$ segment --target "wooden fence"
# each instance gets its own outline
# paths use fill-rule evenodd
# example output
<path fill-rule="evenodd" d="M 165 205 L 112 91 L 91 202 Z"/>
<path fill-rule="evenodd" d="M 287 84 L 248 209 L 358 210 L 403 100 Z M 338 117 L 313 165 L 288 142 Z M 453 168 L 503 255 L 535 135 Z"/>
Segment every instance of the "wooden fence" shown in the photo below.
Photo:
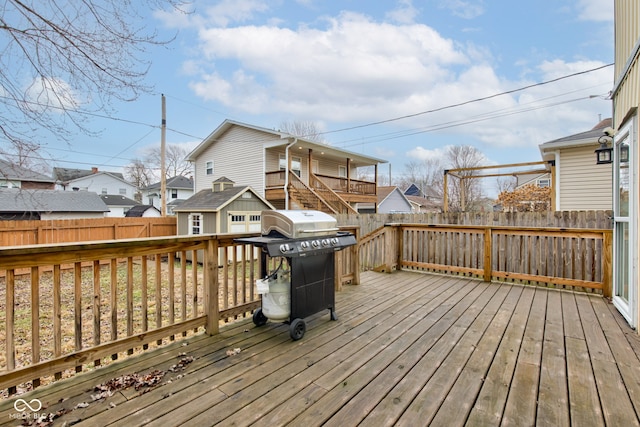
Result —
<path fill-rule="evenodd" d="M 14 246 L 40 244 L 49 244 L 73 242 L 155 237 L 176 235 L 177 221 L 175 217 L 153 218 L 112 218 L 108 217 L 96 219 L 40 220 L 6 221 L 0 221 L 0 246 Z"/>
<path fill-rule="evenodd" d="M 362 238 L 359 244 L 360 268 L 389 272 L 403 268 L 415 270 L 464 275 L 481 278 L 486 281 L 498 280 L 584 290 L 611 296 L 612 264 L 612 231 L 607 229 L 541 228 L 528 227 L 408 224 L 389 224 Z"/>
<path fill-rule="evenodd" d="M 611 229 L 613 212 L 605 210 L 597 211 L 568 211 L 546 212 L 518 212 L 514 213 L 496 212 L 478 212 L 420 213 L 370 214 L 348 215 L 335 215 L 339 226 L 358 226 L 363 236 L 390 223 L 450 224 L 461 225 L 492 226 L 537 227 L 583 228 L 600 229 Z"/>
<path fill-rule="evenodd" d="M 19 387 L 39 386 L 43 380 L 49 382 L 162 343 L 179 338 L 193 331 L 204 331 L 209 334 L 217 333 L 219 324 L 248 314 L 261 305 L 254 285 L 260 271 L 260 261 L 251 245 L 234 244 L 234 238 L 256 236 L 255 232 L 242 234 L 208 235 L 135 239 L 118 241 L 13 247 L 0 249 L 0 388 L 14 394 Z M 346 281 L 358 282 L 357 258 L 355 246 L 336 254 L 336 286 L 342 285 Z M 201 259 L 203 264 L 193 264 L 187 259 Z"/>

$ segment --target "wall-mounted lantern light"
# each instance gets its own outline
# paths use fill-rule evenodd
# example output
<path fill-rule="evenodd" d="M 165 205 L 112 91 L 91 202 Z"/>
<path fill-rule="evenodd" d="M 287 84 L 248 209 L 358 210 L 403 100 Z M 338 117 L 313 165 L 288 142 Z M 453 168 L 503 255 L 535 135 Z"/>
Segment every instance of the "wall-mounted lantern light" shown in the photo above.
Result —
<path fill-rule="evenodd" d="M 596 156 L 596 164 L 607 164 L 612 163 L 613 159 L 612 158 L 612 153 L 613 149 L 609 145 L 610 137 L 606 135 L 602 135 L 598 140 L 600 144 L 599 148 L 595 150 Z"/>

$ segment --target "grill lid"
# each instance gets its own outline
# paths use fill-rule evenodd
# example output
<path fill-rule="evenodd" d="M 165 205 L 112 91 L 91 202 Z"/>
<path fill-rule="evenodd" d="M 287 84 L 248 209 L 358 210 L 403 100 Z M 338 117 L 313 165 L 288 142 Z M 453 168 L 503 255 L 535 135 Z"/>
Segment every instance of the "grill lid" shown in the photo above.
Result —
<path fill-rule="evenodd" d="M 261 231 L 263 236 L 267 236 L 291 238 L 310 237 L 328 235 L 335 235 L 339 229 L 337 227 L 337 220 L 324 212 L 312 210 L 269 210 L 261 212 Z"/>

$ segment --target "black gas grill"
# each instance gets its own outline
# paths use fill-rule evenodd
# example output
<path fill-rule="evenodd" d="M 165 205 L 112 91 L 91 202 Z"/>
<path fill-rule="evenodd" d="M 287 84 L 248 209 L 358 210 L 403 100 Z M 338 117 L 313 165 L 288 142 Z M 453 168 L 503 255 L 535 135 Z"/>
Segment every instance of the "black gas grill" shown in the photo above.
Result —
<path fill-rule="evenodd" d="M 257 281 L 258 292 L 262 295 L 262 307 L 254 311 L 253 320 L 257 326 L 264 325 L 268 320 L 289 322 L 290 337 L 295 340 L 302 338 L 306 330 L 304 318 L 326 309 L 330 310 L 330 318 L 336 321 L 335 304 L 335 294 L 334 253 L 357 243 L 354 234 L 339 231 L 334 218 L 324 212 L 300 210 L 262 211 L 261 222 L 262 235 L 254 238 L 236 239 L 241 243 L 249 243 L 261 248 L 261 279 Z M 281 258 L 278 267 L 272 272 L 267 271 L 268 258 Z"/>

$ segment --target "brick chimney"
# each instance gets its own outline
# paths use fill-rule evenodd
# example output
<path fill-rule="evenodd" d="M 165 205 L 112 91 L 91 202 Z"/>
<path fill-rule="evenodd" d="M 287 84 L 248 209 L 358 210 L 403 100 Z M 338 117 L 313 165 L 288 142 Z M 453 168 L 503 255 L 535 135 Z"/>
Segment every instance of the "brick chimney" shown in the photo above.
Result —
<path fill-rule="evenodd" d="M 98 167 L 92 167 L 92 169 L 91 169 L 93 174 L 99 173 L 98 172 Z"/>

